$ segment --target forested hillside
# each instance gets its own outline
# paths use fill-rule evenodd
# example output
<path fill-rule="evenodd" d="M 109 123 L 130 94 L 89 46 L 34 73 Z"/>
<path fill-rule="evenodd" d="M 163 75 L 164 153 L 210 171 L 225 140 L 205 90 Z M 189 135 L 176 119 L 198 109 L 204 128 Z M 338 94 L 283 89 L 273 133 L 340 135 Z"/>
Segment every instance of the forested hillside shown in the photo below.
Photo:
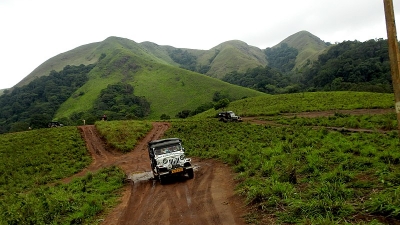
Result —
<path fill-rule="evenodd" d="M 47 123 L 51 121 L 56 111 L 62 103 L 68 99 L 72 94 L 88 80 L 88 76 L 87 75 L 94 65 L 89 65 L 87 66 L 81 65 L 79 66 L 66 66 L 61 72 L 52 71 L 49 76 L 44 76 L 36 79 L 24 86 L 14 88 L 11 92 L 7 90 L 4 93 L 0 98 L 0 133 L 27 130 L 28 127 L 35 128 L 40 128 L 47 127 Z"/>
<path fill-rule="evenodd" d="M 272 94 L 281 93 L 288 93 L 304 91 L 339 91 L 343 90 L 360 91 L 366 91 L 388 93 L 392 92 L 392 88 L 390 70 L 390 65 L 388 55 L 388 47 L 387 40 L 379 39 L 364 42 L 354 41 L 346 41 L 330 47 L 326 53 L 319 55 L 318 60 L 312 62 L 300 69 L 292 70 L 296 56 L 296 49 L 292 48 L 285 44 L 280 47 L 272 49 L 266 49 L 266 53 L 270 64 L 265 67 L 260 67 L 248 70 L 244 73 L 233 72 L 226 75 L 223 80 L 231 83 Z"/>
<path fill-rule="evenodd" d="M 312 67 L 304 72 L 304 80 L 303 84 L 308 88 L 314 88 L 320 90 L 346 90 L 363 91 L 386 92 L 392 92 L 392 88 L 390 70 L 390 66 L 387 40 L 380 39 L 378 40 L 370 40 L 365 42 L 353 41 L 346 41 L 334 46 L 325 54 L 320 55 L 317 61 L 313 63 Z"/>

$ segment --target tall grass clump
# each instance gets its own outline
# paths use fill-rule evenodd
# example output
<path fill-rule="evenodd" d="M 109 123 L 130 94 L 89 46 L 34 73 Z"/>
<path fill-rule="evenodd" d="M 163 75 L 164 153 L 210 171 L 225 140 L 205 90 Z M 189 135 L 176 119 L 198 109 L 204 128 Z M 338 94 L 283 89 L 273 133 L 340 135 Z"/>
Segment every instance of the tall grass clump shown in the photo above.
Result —
<path fill-rule="evenodd" d="M 139 140 L 146 136 L 146 135 L 152 128 L 152 123 L 148 121 L 128 120 L 124 121 L 99 121 L 95 123 L 95 125 L 100 134 L 104 137 L 108 145 L 122 152 L 127 152 L 131 151 Z"/>
<path fill-rule="evenodd" d="M 173 121 L 171 129 L 166 132 L 166 137 L 180 137 L 183 141 L 188 154 L 193 156 L 218 159 L 229 164 L 236 173 L 237 186 L 236 192 L 244 196 L 248 205 L 255 208 L 260 214 L 276 215 L 276 223 L 317 224 L 371 224 L 388 223 L 389 220 L 398 218 L 398 190 L 396 185 L 400 185 L 400 144 L 398 136 L 390 134 L 374 133 L 355 133 L 332 131 L 323 128 L 319 129 L 297 125 L 276 127 L 257 125 L 246 123 L 223 123 L 213 119 L 198 121 Z"/>

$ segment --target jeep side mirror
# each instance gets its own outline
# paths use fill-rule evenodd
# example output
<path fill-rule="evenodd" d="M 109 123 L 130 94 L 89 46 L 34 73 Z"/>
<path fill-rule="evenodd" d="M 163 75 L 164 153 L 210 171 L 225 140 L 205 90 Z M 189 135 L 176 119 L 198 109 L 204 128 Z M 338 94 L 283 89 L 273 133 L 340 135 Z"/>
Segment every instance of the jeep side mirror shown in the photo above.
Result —
<path fill-rule="evenodd" d="M 185 152 L 185 148 L 182 148 L 183 152 Z"/>

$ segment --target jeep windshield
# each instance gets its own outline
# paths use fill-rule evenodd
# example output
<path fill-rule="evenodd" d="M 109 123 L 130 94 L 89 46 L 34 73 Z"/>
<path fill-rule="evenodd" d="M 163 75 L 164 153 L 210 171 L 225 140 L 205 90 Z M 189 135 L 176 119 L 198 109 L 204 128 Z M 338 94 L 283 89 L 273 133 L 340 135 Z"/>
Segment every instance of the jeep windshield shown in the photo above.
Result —
<path fill-rule="evenodd" d="M 169 145 L 171 146 L 167 146 L 156 148 L 154 151 L 155 155 L 160 155 L 174 152 L 181 151 L 182 151 L 182 146 L 180 145 Z"/>

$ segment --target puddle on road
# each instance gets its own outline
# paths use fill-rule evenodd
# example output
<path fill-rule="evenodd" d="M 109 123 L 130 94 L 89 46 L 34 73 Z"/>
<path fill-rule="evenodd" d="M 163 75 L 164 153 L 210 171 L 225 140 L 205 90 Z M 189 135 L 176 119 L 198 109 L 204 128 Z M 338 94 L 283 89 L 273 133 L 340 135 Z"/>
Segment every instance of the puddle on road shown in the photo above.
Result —
<path fill-rule="evenodd" d="M 128 175 L 128 179 L 134 182 L 135 184 L 135 182 L 151 180 L 153 179 L 153 174 L 150 170 L 149 172 L 135 173 L 130 174 Z"/>
<path fill-rule="evenodd" d="M 146 172 L 140 172 L 132 173 L 128 175 L 127 179 L 134 182 L 135 183 L 142 181 L 154 180 L 153 173 L 150 171 Z M 198 165 L 193 165 L 193 167 L 194 171 L 198 171 L 200 168 L 200 166 Z"/>
<path fill-rule="evenodd" d="M 193 169 L 194 171 L 198 171 L 200 167 L 199 165 L 193 165 Z"/>

